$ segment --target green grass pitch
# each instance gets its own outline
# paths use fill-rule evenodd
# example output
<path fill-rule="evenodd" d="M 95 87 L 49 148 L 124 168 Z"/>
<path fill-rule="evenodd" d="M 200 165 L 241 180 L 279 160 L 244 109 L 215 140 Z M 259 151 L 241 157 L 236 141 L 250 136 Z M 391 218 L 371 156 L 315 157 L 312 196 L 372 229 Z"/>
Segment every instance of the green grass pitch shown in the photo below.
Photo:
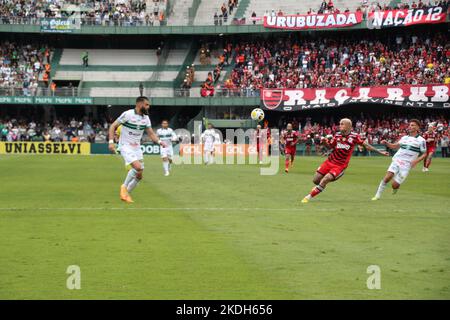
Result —
<path fill-rule="evenodd" d="M 281 171 L 277 176 L 260 176 L 257 165 L 176 165 L 170 177 L 163 177 L 160 158 L 147 156 L 144 180 L 133 193 L 135 204 L 120 203 L 117 192 L 126 172 L 119 156 L 1 156 L 0 227 L 0 299 L 341 299 L 450 299 L 450 160 L 434 159 L 429 173 L 422 173 L 418 167 L 414 169 L 397 195 L 392 195 L 387 187 L 381 202 L 369 201 L 390 162 L 390 158 L 353 158 L 345 175 L 310 203 L 302 204 L 297 201 L 311 189 L 313 173 L 323 159 L 298 157 L 295 166 L 288 175 Z M 78 265 L 81 269 L 81 290 L 66 289 L 66 270 L 69 265 Z M 367 268 L 370 264 L 381 267 L 381 290 L 367 289 Z"/>

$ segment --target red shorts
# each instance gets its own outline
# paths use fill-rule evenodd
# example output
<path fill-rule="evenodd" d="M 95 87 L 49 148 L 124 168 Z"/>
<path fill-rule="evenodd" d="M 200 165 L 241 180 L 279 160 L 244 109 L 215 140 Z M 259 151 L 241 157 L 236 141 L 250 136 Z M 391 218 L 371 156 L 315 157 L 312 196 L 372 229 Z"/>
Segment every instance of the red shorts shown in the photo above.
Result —
<path fill-rule="evenodd" d="M 296 147 L 292 147 L 286 146 L 285 149 L 285 154 L 288 155 L 288 154 L 292 156 L 293 158 L 296 154 Z"/>
<path fill-rule="evenodd" d="M 426 153 L 428 154 L 433 153 L 434 154 L 436 150 L 436 147 L 428 147 Z"/>
<path fill-rule="evenodd" d="M 258 152 L 262 151 L 262 149 L 264 145 L 263 144 L 259 144 L 259 142 L 256 147 L 257 147 L 257 152 Z"/>
<path fill-rule="evenodd" d="M 335 180 L 336 180 L 341 177 L 344 173 L 346 166 L 334 164 L 328 160 L 325 160 L 317 170 L 317 172 L 323 175 L 325 175 L 329 173 L 334 176 Z"/>

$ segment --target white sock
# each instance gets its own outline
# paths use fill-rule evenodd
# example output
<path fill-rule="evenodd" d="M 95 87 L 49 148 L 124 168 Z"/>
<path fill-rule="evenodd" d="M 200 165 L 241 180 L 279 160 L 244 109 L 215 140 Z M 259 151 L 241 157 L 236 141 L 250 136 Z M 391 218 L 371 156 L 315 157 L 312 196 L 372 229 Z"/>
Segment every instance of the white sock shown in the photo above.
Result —
<path fill-rule="evenodd" d="M 213 164 L 214 162 L 214 157 L 211 153 L 210 155 L 210 163 Z"/>
<path fill-rule="evenodd" d="M 135 177 L 128 185 L 127 188 L 128 192 L 130 192 L 136 187 L 140 180 L 136 179 Z"/>
<path fill-rule="evenodd" d="M 387 185 L 384 181 L 383 179 L 380 183 L 376 194 L 375 197 L 380 198 L 381 196 L 381 195 L 385 189 L 386 185 Z"/>
<path fill-rule="evenodd" d="M 137 171 L 133 168 L 129 170 L 125 180 L 124 183 L 125 186 L 128 187 L 129 183 L 135 178 Z"/>
<path fill-rule="evenodd" d="M 169 170 L 169 161 L 163 161 L 163 167 L 165 172 L 168 172 Z"/>
<path fill-rule="evenodd" d="M 207 164 L 209 161 L 209 153 L 207 152 L 205 152 L 204 157 L 204 162 Z"/>

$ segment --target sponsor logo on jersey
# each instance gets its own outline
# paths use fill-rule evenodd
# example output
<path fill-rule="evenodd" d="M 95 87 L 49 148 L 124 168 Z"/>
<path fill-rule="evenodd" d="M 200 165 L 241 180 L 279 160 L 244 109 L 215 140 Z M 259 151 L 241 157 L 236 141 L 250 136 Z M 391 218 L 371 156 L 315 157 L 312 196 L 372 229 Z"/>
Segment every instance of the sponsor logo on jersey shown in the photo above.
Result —
<path fill-rule="evenodd" d="M 346 144 L 338 143 L 337 144 L 337 148 L 340 149 L 344 149 L 349 150 L 351 146 Z"/>

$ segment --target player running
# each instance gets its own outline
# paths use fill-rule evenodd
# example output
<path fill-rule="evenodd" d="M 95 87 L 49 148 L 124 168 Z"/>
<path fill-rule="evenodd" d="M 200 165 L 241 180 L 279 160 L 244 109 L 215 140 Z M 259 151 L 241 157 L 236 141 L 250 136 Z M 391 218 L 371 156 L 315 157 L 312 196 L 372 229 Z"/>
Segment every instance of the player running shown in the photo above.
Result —
<path fill-rule="evenodd" d="M 280 140 L 281 143 L 285 145 L 285 172 L 288 173 L 289 171 L 289 167 L 292 167 L 295 158 L 296 150 L 296 144 L 298 143 L 299 139 L 299 134 L 297 131 L 293 130 L 292 124 L 288 122 L 286 129 L 287 130 L 282 133 Z"/>
<path fill-rule="evenodd" d="M 165 176 L 169 176 L 171 168 L 173 155 L 173 147 L 172 143 L 178 139 L 176 134 L 170 127 L 169 129 L 169 124 L 167 120 L 163 120 L 161 124 L 161 128 L 157 129 L 156 133 L 160 140 L 164 142 L 166 145 L 165 147 L 161 147 L 160 152 L 163 164 L 164 174 Z"/>
<path fill-rule="evenodd" d="M 371 200 L 379 200 L 387 184 L 392 180 L 393 195 L 397 192 L 401 185 L 405 180 L 408 175 L 410 170 L 418 163 L 422 161 L 427 156 L 426 152 L 426 142 L 424 138 L 419 135 L 420 127 L 420 120 L 412 119 L 409 124 L 409 135 L 404 136 L 397 142 L 392 144 L 384 140 L 380 142 L 386 145 L 391 149 L 398 149 L 394 156 L 385 176 L 379 185 L 376 194 Z"/>
<path fill-rule="evenodd" d="M 204 160 L 205 164 L 213 164 L 214 162 L 214 143 L 217 138 L 216 133 L 214 129 L 212 124 L 208 124 L 207 129 L 205 130 L 201 136 L 202 141 L 204 144 Z"/>
<path fill-rule="evenodd" d="M 257 125 L 256 131 L 255 132 L 255 136 L 257 152 L 258 156 L 259 164 L 262 164 L 263 157 L 264 153 L 264 149 L 265 150 L 269 151 L 271 135 L 270 130 L 266 125 L 264 129 L 262 129 L 261 125 Z"/>
<path fill-rule="evenodd" d="M 428 130 L 423 136 L 426 142 L 426 155 L 424 160 L 424 164 L 422 170 L 424 172 L 428 172 L 430 164 L 431 164 L 432 158 L 436 150 L 436 146 L 438 139 L 438 137 L 435 131 L 434 132 L 433 124 L 428 125 Z"/>
<path fill-rule="evenodd" d="M 149 118 L 148 113 L 150 106 L 148 98 L 141 96 L 136 99 L 136 104 L 135 108 L 124 112 L 121 115 L 110 127 L 109 132 L 109 148 L 111 152 L 116 153 L 116 148 L 114 142 L 114 136 L 117 128 L 122 125 L 119 141 L 120 152 L 125 161 L 126 166 L 131 165 L 132 168 L 129 170 L 124 182 L 121 186 L 120 191 L 120 199 L 128 203 L 132 203 L 133 201 L 129 193 L 134 189 L 142 178 L 144 168 L 143 155 L 140 144 L 145 130 L 153 142 L 157 143 L 161 146 L 166 147 L 165 143 L 158 139 L 151 127 L 151 122 Z"/>
<path fill-rule="evenodd" d="M 382 155 L 386 156 L 390 155 L 385 151 L 379 150 L 367 143 L 356 133 L 351 131 L 352 129 L 352 123 L 350 119 L 345 118 L 340 120 L 340 130 L 330 141 L 324 137 L 322 140 L 327 146 L 333 149 L 326 161 L 324 161 L 318 169 L 313 179 L 313 183 L 316 185 L 309 194 L 305 196 L 301 202 L 304 203 L 308 203 L 310 199 L 316 196 L 323 191 L 328 183 L 338 180 L 343 174 L 348 165 L 356 145 L 363 145 L 368 150 L 377 152 Z"/>

